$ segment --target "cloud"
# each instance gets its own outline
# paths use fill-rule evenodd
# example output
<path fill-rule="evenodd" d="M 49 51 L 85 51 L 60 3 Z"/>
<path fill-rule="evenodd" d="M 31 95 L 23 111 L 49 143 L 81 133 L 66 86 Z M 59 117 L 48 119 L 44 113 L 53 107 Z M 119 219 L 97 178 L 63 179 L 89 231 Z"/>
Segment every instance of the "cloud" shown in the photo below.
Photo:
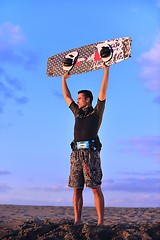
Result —
<path fill-rule="evenodd" d="M 158 176 L 160 176 L 160 170 L 153 170 L 151 171 L 152 170 L 141 173 L 143 172 L 119 172 L 120 174 L 127 175 L 140 176 L 140 177 L 149 176 L 155 176 L 153 177 Z"/>
<path fill-rule="evenodd" d="M 23 90 L 23 85 L 21 81 L 19 80 L 17 79 L 19 78 L 11 77 L 7 72 L 6 74 L 5 70 L 0 67 L 0 75 L 1 79 L 0 84 L 0 90 L 3 95 L 4 93 L 4 97 L 11 96 L 9 97 L 13 96 L 13 93 L 12 92 L 16 90 L 21 91 Z"/>
<path fill-rule="evenodd" d="M 16 25 L 16 26 L 9 22 L 7 22 L 1 25 L 0 26 L 0 49 L 8 49 L 10 46 L 10 48 L 15 45 L 16 45 L 25 41 L 26 39 L 25 35 L 23 34 L 21 29 L 20 26 Z"/>
<path fill-rule="evenodd" d="M 144 82 L 145 86 L 148 90 L 158 94 L 158 100 L 160 96 L 159 94 L 160 90 L 160 33 L 158 33 L 158 34 L 153 45 L 149 50 L 141 55 L 138 60 L 140 62 L 141 66 L 141 71 L 140 76 Z M 159 103 L 159 99 L 158 101 L 154 101 L 154 102 Z"/>
<path fill-rule="evenodd" d="M 7 186 L 6 184 L 0 183 L 0 192 L 3 193 L 8 191 L 11 190 L 11 187 Z"/>
<path fill-rule="evenodd" d="M 36 51 L 29 50 L 26 46 L 26 38 L 21 29 L 20 26 L 16 25 L 16 26 L 11 23 L 5 23 L 1 25 L 0 26 L 0 60 L 2 65 L 2 63 L 15 64 L 21 67 L 21 65 L 25 68 L 30 70 L 34 70 L 36 67 L 38 63 L 38 57 L 39 57 Z"/>
<path fill-rule="evenodd" d="M 158 176 L 157 178 L 147 177 L 143 178 L 143 177 L 133 178 L 129 178 L 109 179 L 103 181 L 102 187 L 107 206 L 118 207 L 122 206 L 123 207 L 155 207 L 159 206 L 160 195 L 159 192 L 160 186 Z M 46 205 L 68 206 L 72 205 L 72 201 L 73 189 L 67 187 L 67 183 L 63 182 L 62 184 L 56 183 L 53 185 L 42 185 L 44 186 L 35 185 L 35 187 L 23 185 L 11 188 L 4 184 L 0 184 L 0 192 L 3 192 L 0 195 L 0 203 L 19 204 Z M 92 193 L 91 189 L 85 188 L 84 194 L 85 204 L 92 207 L 94 203 L 92 197 Z"/>
<path fill-rule="evenodd" d="M 104 190 L 113 191 L 133 192 L 137 192 L 149 193 L 147 192 L 154 193 L 160 193 L 160 179 L 159 177 L 155 178 L 144 177 L 138 178 L 123 178 L 114 180 L 106 181 L 103 182 L 103 188 Z"/>
<path fill-rule="evenodd" d="M 67 187 L 67 183 L 65 184 L 55 184 L 52 186 L 44 186 L 38 187 L 40 186 L 36 187 L 38 186 L 32 187 L 28 187 L 27 189 L 32 191 L 36 191 L 49 192 L 60 192 L 69 190 L 68 185 Z"/>
<path fill-rule="evenodd" d="M 147 137 L 137 138 L 131 139 L 125 142 L 121 142 L 121 144 L 126 145 L 120 149 L 122 150 L 120 151 L 125 151 L 130 152 L 132 151 L 137 152 L 142 155 L 145 156 L 155 159 L 160 162 L 160 147 L 159 149 L 160 143 L 160 136 L 145 136 Z"/>
<path fill-rule="evenodd" d="M 0 176 L 3 175 L 7 175 L 12 173 L 6 170 L 0 169 Z"/>
<path fill-rule="evenodd" d="M 23 89 L 22 85 L 19 80 L 15 78 L 11 78 L 6 74 L 3 73 L 3 70 L 2 72 L 0 67 L 0 78 L 1 76 L 0 85 L 0 114 L 4 113 L 4 110 L 7 103 L 7 101 L 11 100 L 15 103 L 19 105 L 26 104 L 29 100 L 26 96 L 22 96 L 18 97 L 19 93 L 21 93 Z"/>
<path fill-rule="evenodd" d="M 157 194 L 138 192 L 140 193 L 134 192 L 136 193 L 127 193 L 126 191 L 124 195 L 124 192 L 118 192 L 118 197 L 115 195 L 116 193 L 112 191 L 110 191 L 108 195 L 108 191 L 106 195 L 106 200 L 107 206 L 112 207 L 127 207 L 145 208 L 143 207 L 151 208 L 155 208 L 160 206 L 160 195 L 156 193 Z M 105 192 L 104 193 L 105 195 Z"/>
<path fill-rule="evenodd" d="M 63 99 L 63 96 L 61 92 L 57 90 L 53 90 L 52 92 L 54 96 L 60 99 Z"/>
<path fill-rule="evenodd" d="M 25 96 L 19 98 L 17 98 L 16 101 L 18 104 L 25 104 L 29 101 L 27 97 Z"/>
<path fill-rule="evenodd" d="M 7 103 L 12 100 L 16 104 L 21 105 L 27 103 L 29 99 L 23 94 L 24 90 L 23 78 L 21 78 L 19 74 L 20 74 L 21 70 L 28 70 L 32 71 L 36 69 L 38 62 L 39 56 L 37 52 L 32 50 L 27 47 L 27 39 L 21 29 L 19 25 L 14 25 L 8 22 L 0 25 L 0 114 L 4 114 Z M 10 72 L 10 67 L 13 68 L 14 66 L 14 75 Z"/>

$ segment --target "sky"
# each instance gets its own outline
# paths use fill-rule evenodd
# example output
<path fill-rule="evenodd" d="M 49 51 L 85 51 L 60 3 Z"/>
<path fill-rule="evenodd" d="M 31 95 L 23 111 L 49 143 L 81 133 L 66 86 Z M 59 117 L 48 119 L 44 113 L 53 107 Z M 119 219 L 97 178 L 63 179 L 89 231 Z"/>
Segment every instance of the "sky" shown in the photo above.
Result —
<path fill-rule="evenodd" d="M 109 86 L 107 92 L 107 100 L 102 123 L 99 134 L 102 144 L 101 158 L 103 173 L 103 179 L 102 188 L 104 195 L 106 207 L 160 207 L 160 0 L 125 0 L 121 1 L 89 0 L 74 1 L 56 0 L 34 0 L 0 0 L 0 204 L 12 204 L 72 206 L 72 196 L 73 190 L 68 187 L 69 166 L 71 149 L 70 144 L 73 139 L 74 116 L 63 99 L 61 89 L 61 77 L 50 77 L 46 76 L 47 61 L 48 57 L 67 50 L 96 42 L 122 37 L 132 37 L 132 57 L 110 67 Z M 93 106 L 95 107 L 103 74 L 103 69 L 77 75 L 72 75 L 68 80 L 68 85 L 75 102 L 77 98 L 77 92 L 81 89 L 90 89 L 94 96 Z M 94 206 L 93 195 L 91 189 L 84 188 L 84 206 Z"/>

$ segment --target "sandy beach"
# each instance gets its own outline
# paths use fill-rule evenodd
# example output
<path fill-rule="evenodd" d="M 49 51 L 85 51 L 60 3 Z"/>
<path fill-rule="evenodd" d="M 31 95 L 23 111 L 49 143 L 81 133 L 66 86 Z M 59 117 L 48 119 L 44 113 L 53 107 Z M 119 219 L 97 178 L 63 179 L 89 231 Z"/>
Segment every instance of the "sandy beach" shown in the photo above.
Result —
<path fill-rule="evenodd" d="M 0 239 L 22 240 L 46 240 L 48 239 L 59 240 L 63 239 L 68 240 L 96 240 L 101 239 L 110 240 L 110 239 L 114 240 L 118 239 L 121 240 L 125 239 L 136 240 L 142 239 L 143 240 L 147 240 L 151 239 L 160 240 L 160 208 L 105 208 L 105 219 L 103 227 L 96 227 L 97 217 L 96 212 L 94 207 L 84 207 L 83 210 L 82 224 L 78 226 L 74 226 L 74 221 L 73 208 L 71 207 L 38 206 L 5 205 L 0 205 Z"/>

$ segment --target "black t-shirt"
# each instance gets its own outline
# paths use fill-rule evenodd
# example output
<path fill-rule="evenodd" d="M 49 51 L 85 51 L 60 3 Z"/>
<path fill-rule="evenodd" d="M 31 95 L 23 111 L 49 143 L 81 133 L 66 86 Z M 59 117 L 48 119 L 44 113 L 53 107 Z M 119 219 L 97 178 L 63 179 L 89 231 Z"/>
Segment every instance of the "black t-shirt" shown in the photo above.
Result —
<path fill-rule="evenodd" d="M 98 98 L 95 108 L 91 107 L 86 108 L 85 110 L 81 109 L 79 109 L 78 105 L 73 101 L 69 107 L 72 111 L 75 117 L 74 134 L 74 141 L 83 141 L 88 140 L 86 141 L 92 140 L 97 138 L 99 128 L 100 128 L 101 123 L 105 105 L 105 99 L 104 101 L 100 101 Z"/>

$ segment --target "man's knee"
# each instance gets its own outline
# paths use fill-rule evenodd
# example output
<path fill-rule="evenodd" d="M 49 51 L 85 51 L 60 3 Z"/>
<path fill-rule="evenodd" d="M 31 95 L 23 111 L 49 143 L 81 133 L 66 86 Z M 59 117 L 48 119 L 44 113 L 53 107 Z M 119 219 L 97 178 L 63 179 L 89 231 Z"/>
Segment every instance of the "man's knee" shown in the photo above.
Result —
<path fill-rule="evenodd" d="M 74 194 L 77 196 L 82 196 L 83 189 L 76 189 L 75 187 L 74 192 Z"/>
<path fill-rule="evenodd" d="M 99 186 L 95 188 L 92 188 L 92 191 L 94 195 L 101 195 L 102 193 L 101 186 Z"/>

